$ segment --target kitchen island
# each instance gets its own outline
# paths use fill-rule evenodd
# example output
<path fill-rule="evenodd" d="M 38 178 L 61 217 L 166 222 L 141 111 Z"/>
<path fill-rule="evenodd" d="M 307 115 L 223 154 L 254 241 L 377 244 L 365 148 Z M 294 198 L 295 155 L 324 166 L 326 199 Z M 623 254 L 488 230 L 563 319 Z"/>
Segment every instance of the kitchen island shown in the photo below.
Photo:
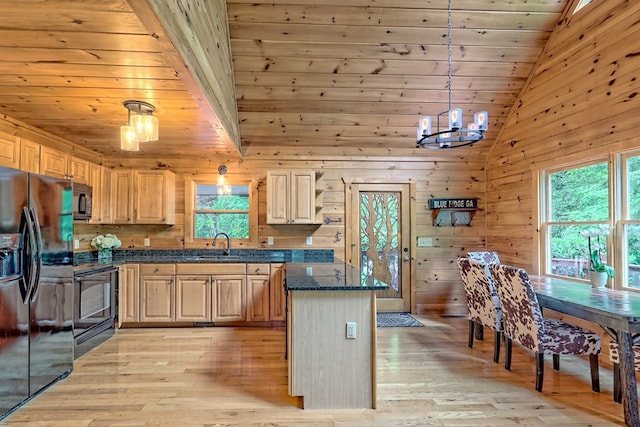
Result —
<path fill-rule="evenodd" d="M 287 340 L 289 379 L 289 395 L 303 397 L 303 408 L 308 409 L 376 408 L 376 307 L 375 290 L 386 289 L 385 283 L 372 286 L 360 284 L 360 272 L 343 262 L 330 263 L 296 263 L 286 264 L 285 283 L 287 294 Z"/>

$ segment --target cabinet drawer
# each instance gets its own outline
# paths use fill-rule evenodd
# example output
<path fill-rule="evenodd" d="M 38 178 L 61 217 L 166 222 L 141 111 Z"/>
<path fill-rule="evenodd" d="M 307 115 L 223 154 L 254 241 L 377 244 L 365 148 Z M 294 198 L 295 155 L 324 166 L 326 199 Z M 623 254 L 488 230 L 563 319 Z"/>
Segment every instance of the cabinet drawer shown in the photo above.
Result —
<path fill-rule="evenodd" d="M 269 275 L 270 273 L 270 264 L 247 264 L 247 274 L 254 275 Z"/>
<path fill-rule="evenodd" d="M 176 274 L 176 264 L 140 264 L 140 275 L 172 275 Z"/>
<path fill-rule="evenodd" d="M 177 274 L 205 274 L 209 275 L 230 274 L 246 274 L 246 263 L 222 263 L 214 264 L 192 263 L 181 263 L 177 265 Z"/>

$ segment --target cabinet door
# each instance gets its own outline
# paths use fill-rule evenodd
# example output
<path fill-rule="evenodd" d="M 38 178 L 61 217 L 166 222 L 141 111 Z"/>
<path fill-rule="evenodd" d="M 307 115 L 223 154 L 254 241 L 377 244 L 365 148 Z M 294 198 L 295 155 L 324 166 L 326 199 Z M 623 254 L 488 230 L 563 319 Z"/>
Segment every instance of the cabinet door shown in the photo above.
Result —
<path fill-rule="evenodd" d="M 41 145 L 26 139 L 22 138 L 20 140 L 20 169 L 27 172 L 30 172 L 40 174 L 40 167 Z"/>
<path fill-rule="evenodd" d="M 212 320 L 217 322 L 232 321 L 246 321 L 246 295 L 245 276 L 215 276 L 212 282 Z"/>
<path fill-rule="evenodd" d="M 209 276 L 176 276 L 176 321 L 207 321 L 211 320 L 211 289 Z"/>
<path fill-rule="evenodd" d="M 102 166 L 91 162 L 89 164 L 89 180 L 88 184 L 92 187 L 92 216 L 89 222 L 92 223 L 101 223 L 102 217 L 101 218 L 102 210 Z"/>
<path fill-rule="evenodd" d="M 147 171 L 134 171 L 134 190 L 135 194 L 134 207 L 134 223 L 143 224 L 175 224 L 175 175 L 169 171 L 164 171 L 151 170 Z"/>
<path fill-rule="evenodd" d="M 69 176 L 72 180 L 74 182 L 85 184 L 89 184 L 89 161 L 75 157 L 71 157 L 69 161 L 69 169 L 68 167 Z"/>
<path fill-rule="evenodd" d="M 290 187 L 289 183 L 290 173 L 287 171 L 267 171 L 267 224 L 289 224 Z"/>
<path fill-rule="evenodd" d="M 140 322 L 139 309 L 140 305 L 139 264 L 124 264 L 119 267 L 118 310 L 118 325 L 120 328 L 123 322 Z"/>
<path fill-rule="evenodd" d="M 269 284 L 270 288 L 269 294 L 270 300 L 269 306 L 270 312 L 270 320 L 275 320 L 284 321 L 286 314 L 285 310 L 286 304 L 284 286 L 285 268 L 284 264 L 271 264 L 271 272 Z"/>
<path fill-rule="evenodd" d="M 102 224 L 109 224 L 113 223 L 113 189 L 114 179 L 113 170 L 106 167 L 102 167 L 102 172 L 100 198 L 99 204 L 100 208 L 99 219 Z"/>
<path fill-rule="evenodd" d="M 140 317 L 140 321 L 145 322 L 171 322 L 175 319 L 174 310 L 174 276 L 142 276 L 140 284 L 141 310 Z"/>
<path fill-rule="evenodd" d="M 18 138 L 7 134 L 0 134 L 0 166 L 4 166 L 16 169 L 20 168 L 20 157 L 19 142 Z"/>
<path fill-rule="evenodd" d="M 111 199 L 113 204 L 112 207 L 113 223 L 132 223 L 133 200 L 132 187 L 132 170 L 113 170 L 112 189 Z"/>
<path fill-rule="evenodd" d="M 290 223 L 299 224 L 311 224 L 315 223 L 315 172 L 311 171 L 291 171 L 290 219 Z"/>
<path fill-rule="evenodd" d="M 69 176 L 68 170 L 69 160 L 69 156 L 62 152 L 46 146 L 41 146 L 40 169 L 40 174 L 62 178 L 68 178 Z"/>
<path fill-rule="evenodd" d="M 265 275 L 247 275 L 247 293 L 248 297 L 247 308 L 247 321 L 266 321 L 270 320 L 269 313 L 269 305 L 270 301 L 269 294 L 269 276 Z"/>

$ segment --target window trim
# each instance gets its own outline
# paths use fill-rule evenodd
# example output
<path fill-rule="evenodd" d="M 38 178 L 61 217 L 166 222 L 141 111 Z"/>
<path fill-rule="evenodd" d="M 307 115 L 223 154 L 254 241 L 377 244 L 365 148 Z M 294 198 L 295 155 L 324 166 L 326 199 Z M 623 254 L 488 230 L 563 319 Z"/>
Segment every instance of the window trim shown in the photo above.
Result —
<path fill-rule="evenodd" d="M 184 248 L 207 248 L 211 246 L 211 239 L 194 238 L 194 233 L 195 197 L 198 184 L 217 185 L 218 174 L 209 174 L 205 175 L 193 176 L 185 178 L 185 199 L 184 220 Z M 232 246 L 256 247 L 258 239 L 258 181 L 255 179 L 244 179 L 240 178 L 232 179 L 228 178 L 227 184 L 232 185 L 249 185 L 249 237 L 246 239 L 231 238 L 231 242 Z"/>

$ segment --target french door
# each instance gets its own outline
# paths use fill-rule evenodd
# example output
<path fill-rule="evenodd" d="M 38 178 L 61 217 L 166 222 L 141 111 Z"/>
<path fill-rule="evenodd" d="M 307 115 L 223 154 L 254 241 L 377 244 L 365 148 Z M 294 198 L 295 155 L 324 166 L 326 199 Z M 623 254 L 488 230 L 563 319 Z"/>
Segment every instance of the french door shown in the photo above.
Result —
<path fill-rule="evenodd" d="M 410 242 L 410 184 L 376 184 L 354 183 L 349 186 L 348 200 L 351 222 L 347 242 L 347 254 L 349 263 L 360 270 L 361 281 L 369 284 L 382 283 L 388 285 L 388 289 L 377 291 L 377 312 L 410 312 L 411 303 L 410 278 L 411 265 Z"/>

